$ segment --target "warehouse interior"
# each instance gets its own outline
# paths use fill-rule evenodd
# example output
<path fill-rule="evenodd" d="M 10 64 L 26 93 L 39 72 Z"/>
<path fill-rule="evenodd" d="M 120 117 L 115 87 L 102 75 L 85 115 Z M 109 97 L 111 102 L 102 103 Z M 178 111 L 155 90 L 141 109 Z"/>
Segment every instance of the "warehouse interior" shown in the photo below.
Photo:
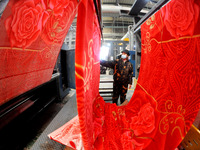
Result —
<path fill-rule="evenodd" d="M 75 68 L 75 54 L 76 42 L 77 20 L 77 16 L 76 14 L 64 40 L 54 67 L 51 80 L 42 84 L 15 97 L 4 104 L 0 105 L 0 135 L 2 135 L 0 139 L 0 149 L 25 150 L 46 150 L 50 149 L 57 150 L 71 150 L 66 146 L 48 138 L 48 134 L 54 131 L 77 115 L 76 89 Z M 142 53 L 141 38 L 141 25 L 155 13 L 170 2 L 170 0 L 99 0 L 100 8 L 98 16 L 101 30 L 101 41 L 100 60 L 112 61 L 121 57 L 122 50 L 128 49 L 130 54 L 129 60 L 133 65 L 133 83 L 131 89 L 128 91 L 126 99 L 130 100 L 135 90 L 140 71 Z M 99 93 L 104 99 L 106 103 L 112 103 L 113 85 L 113 76 L 114 70 L 106 67 L 100 66 L 100 76 Z M 200 111 L 199 111 L 193 124 L 195 126 L 195 136 L 192 135 L 193 133 L 188 132 L 187 136 L 177 148 L 177 150 L 187 149 L 184 143 L 190 143 L 191 139 L 196 138 L 199 140 L 198 147 L 200 144 Z M 0 19 L 2 19 L 4 10 L 9 2 L 9 0 L 0 0 Z"/>

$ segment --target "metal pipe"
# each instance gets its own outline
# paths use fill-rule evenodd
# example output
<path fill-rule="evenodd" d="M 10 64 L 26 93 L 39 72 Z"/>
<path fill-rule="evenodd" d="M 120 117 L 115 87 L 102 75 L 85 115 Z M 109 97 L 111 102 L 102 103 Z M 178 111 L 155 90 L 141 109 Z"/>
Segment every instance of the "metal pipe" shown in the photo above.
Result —
<path fill-rule="evenodd" d="M 129 11 L 129 15 L 137 15 L 140 13 L 138 12 L 142 12 L 141 11 L 150 0 L 136 0 L 132 6 L 131 10 Z"/>
<path fill-rule="evenodd" d="M 100 15 L 98 9 L 96 0 L 93 0 L 95 7 L 95 8 L 97 15 L 98 20 L 101 33 L 102 38 L 103 38 L 102 27 L 101 29 L 102 26 L 100 18 Z M 101 6 L 102 5 L 98 6 L 101 7 Z"/>
<path fill-rule="evenodd" d="M 10 0 L 1 0 L 0 3 L 0 18 L 1 16 L 2 15 L 5 8 L 6 8 L 7 4 L 9 1 Z"/>
<path fill-rule="evenodd" d="M 170 0 L 160 0 L 157 4 L 153 6 L 151 10 L 145 15 L 144 14 L 144 18 L 143 16 L 138 23 L 134 26 L 134 31 L 136 31 L 149 17 L 155 13 L 162 7 L 167 4 Z"/>

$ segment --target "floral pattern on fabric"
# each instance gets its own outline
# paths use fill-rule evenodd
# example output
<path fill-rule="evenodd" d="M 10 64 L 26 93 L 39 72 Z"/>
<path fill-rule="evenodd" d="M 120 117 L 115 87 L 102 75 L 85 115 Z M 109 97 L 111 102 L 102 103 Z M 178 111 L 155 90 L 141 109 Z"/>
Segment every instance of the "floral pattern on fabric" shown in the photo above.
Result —
<path fill-rule="evenodd" d="M 69 28 L 77 12 L 78 2 L 77 0 L 65 0 L 61 1 L 51 0 L 10 0 L 8 4 L 5 9 L 0 21 L 0 28 L 1 37 L 0 46 L 0 92 L 0 105 L 4 104 L 11 99 L 48 81 L 51 79 L 52 74 L 59 52 Z"/>
<path fill-rule="evenodd" d="M 167 29 L 173 37 L 178 38 L 185 35 L 189 35 L 192 36 L 194 32 L 194 29 L 197 23 L 199 16 L 199 7 L 195 2 L 195 0 L 184 0 L 186 1 L 180 0 L 172 0 L 170 3 L 161 10 L 163 18 L 164 18 L 164 23 Z"/>
<path fill-rule="evenodd" d="M 131 118 L 130 128 L 133 130 L 135 135 L 138 136 L 144 133 L 148 133 L 147 134 L 152 132 L 155 128 L 155 123 L 154 108 L 150 105 L 152 104 L 148 103 L 143 105 L 138 113 L 138 115 Z"/>
<path fill-rule="evenodd" d="M 88 71 L 84 71 L 84 67 L 90 62 L 90 59 L 84 59 L 91 56 L 94 57 L 93 53 L 87 53 L 89 44 L 92 37 L 92 33 L 87 31 L 92 29 L 93 19 L 95 19 L 90 16 L 94 10 L 89 4 L 87 0 L 81 7 L 79 14 L 83 13 L 85 17 L 79 16 L 78 18 L 79 22 L 78 26 L 78 39 L 76 58 L 76 66 L 77 72 L 76 76 L 77 86 L 77 102 L 79 113 L 79 119 L 84 149 L 89 150 L 151 150 L 172 150 L 176 148 L 182 140 L 191 126 L 200 107 L 200 43 L 200 26 L 199 12 L 200 0 L 173 0 L 152 16 L 141 26 L 142 46 L 142 56 L 140 72 L 136 88 L 132 97 L 128 104 L 124 106 L 118 106 L 115 104 L 105 103 L 98 93 L 99 74 L 97 74 L 94 66 Z M 84 82 L 90 75 L 92 80 L 86 80 L 89 82 Z M 98 53 L 96 49 L 92 49 L 94 53 Z M 183 24 L 180 28 L 181 20 Z M 80 57 L 86 54 L 86 57 Z M 91 75 L 87 74 L 91 71 Z M 193 17 L 193 19 L 187 17 Z M 89 28 L 84 28 L 86 26 Z"/>
<path fill-rule="evenodd" d="M 55 43 L 62 44 L 63 40 L 64 39 L 71 24 L 75 16 L 70 14 L 75 14 L 77 13 L 77 9 L 75 9 L 76 5 L 76 1 L 72 1 L 67 0 L 61 1 L 55 1 L 51 0 L 49 3 L 49 7 L 48 12 L 50 17 L 49 18 L 43 31 L 41 36 L 44 41 L 48 44 Z"/>
<path fill-rule="evenodd" d="M 22 0 L 18 2 L 12 7 L 12 15 L 8 18 L 6 19 L 5 24 L 6 29 L 10 40 L 11 47 L 15 46 L 16 47 L 21 47 L 25 48 L 31 45 L 38 37 L 42 30 L 42 29 L 46 22 L 49 15 L 48 15 L 47 11 L 45 11 L 46 6 L 44 5 L 43 1 L 37 2 L 32 0 L 28 0 L 22 1 Z"/>
<path fill-rule="evenodd" d="M 133 137 L 133 133 L 131 131 L 127 131 L 123 133 L 121 137 L 121 141 L 123 144 L 122 143 L 122 148 L 125 150 L 125 149 L 136 150 L 142 150 L 143 148 L 143 144 L 141 144 L 135 141 L 132 137 Z"/>

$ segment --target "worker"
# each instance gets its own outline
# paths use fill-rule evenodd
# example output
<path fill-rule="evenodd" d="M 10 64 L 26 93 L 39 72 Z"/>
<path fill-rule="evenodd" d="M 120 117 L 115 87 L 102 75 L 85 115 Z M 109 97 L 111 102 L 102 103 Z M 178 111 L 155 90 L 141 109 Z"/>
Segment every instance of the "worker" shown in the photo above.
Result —
<path fill-rule="evenodd" d="M 132 85 L 133 67 L 133 65 L 129 62 L 128 57 L 130 55 L 128 49 L 127 51 L 126 49 L 122 51 L 122 54 L 120 59 L 117 59 L 113 61 L 107 61 L 101 60 L 100 63 L 103 66 L 108 67 L 114 69 L 113 77 L 114 81 L 113 86 L 113 93 L 112 102 L 117 104 L 119 96 L 120 96 L 120 102 L 121 104 L 125 101 L 126 97 L 127 90 L 128 88 L 130 89 Z"/>

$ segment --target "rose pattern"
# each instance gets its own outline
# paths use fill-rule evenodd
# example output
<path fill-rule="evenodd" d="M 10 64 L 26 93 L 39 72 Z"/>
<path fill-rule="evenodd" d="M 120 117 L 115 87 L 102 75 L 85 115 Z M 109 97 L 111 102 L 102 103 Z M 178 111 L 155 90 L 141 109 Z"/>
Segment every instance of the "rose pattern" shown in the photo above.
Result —
<path fill-rule="evenodd" d="M 141 107 L 139 113 L 138 111 L 138 115 L 131 118 L 130 128 L 133 130 L 135 135 L 138 136 L 144 133 L 148 134 L 152 132 L 155 128 L 155 119 L 154 110 L 150 103 L 147 103 L 145 104 Z"/>
<path fill-rule="evenodd" d="M 13 6 L 12 11 L 12 15 L 6 19 L 5 23 L 5 27 L 10 40 L 11 47 L 16 47 L 25 48 L 31 45 L 31 43 L 35 41 L 38 37 L 42 30 L 43 25 L 47 22 L 48 14 L 45 10 L 45 6 L 43 2 L 44 1 L 35 2 L 37 1 L 31 0 L 22 0 L 20 1 L 19 1 Z"/>
<path fill-rule="evenodd" d="M 199 14 L 199 6 L 193 2 L 195 1 L 193 0 L 172 0 L 171 2 L 162 9 L 161 8 L 162 15 L 164 19 L 164 23 L 167 29 L 173 37 L 177 38 L 177 39 L 181 36 L 189 35 L 191 36 L 193 35 L 195 26 L 198 20 Z"/>
<path fill-rule="evenodd" d="M 50 1 L 50 8 L 51 6 L 49 13 L 50 16 L 46 24 L 41 36 L 44 41 L 48 44 L 57 43 L 62 43 L 65 37 L 70 26 L 68 25 L 71 24 L 75 15 L 77 11 L 74 7 L 75 7 L 75 2 L 73 1 L 67 1 L 67 3 L 66 5 L 66 1 L 64 1 L 60 3 L 52 1 Z M 57 9 L 60 8 L 59 10 Z"/>
<path fill-rule="evenodd" d="M 49 3 L 49 5 L 48 5 L 51 10 L 53 10 L 54 15 L 56 16 L 60 15 L 61 17 L 64 13 L 64 9 L 69 5 L 69 0 L 50 0 Z"/>
<path fill-rule="evenodd" d="M 133 132 L 129 131 L 127 131 L 123 133 L 121 137 L 121 139 L 123 150 L 142 150 L 143 148 L 143 146 L 144 144 L 136 142 L 132 137 L 133 137 Z"/>
<path fill-rule="evenodd" d="M 61 43 L 64 39 L 69 28 L 69 26 L 72 22 L 74 17 L 77 12 L 76 8 L 75 10 L 76 1 L 62 0 L 51 0 L 47 1 L 39 0 L 19 0 L 12 8 L 12 15 L 5 20 L 5 25 L 10 42 L 11 47 L 15 47 L 26 48 L 32 44 L 41 34 L 41 38 L 45 41 L 46 44 L 50 45 L 54 43 Z"/>

